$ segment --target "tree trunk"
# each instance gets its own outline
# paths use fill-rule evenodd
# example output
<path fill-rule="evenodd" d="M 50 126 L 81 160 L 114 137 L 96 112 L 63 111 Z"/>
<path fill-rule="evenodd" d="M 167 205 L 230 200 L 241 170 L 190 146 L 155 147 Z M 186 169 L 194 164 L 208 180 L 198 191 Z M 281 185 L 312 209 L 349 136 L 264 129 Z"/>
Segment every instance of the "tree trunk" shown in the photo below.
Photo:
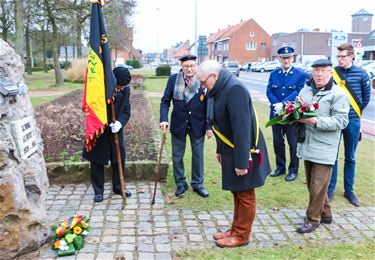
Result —
<path fill-rule="evenodd" d="M 77 19 L 79 19 L 77 22 L 76 27 L 76 38 L 77 54 L 77 59 L 82 58 L 82 44 L 81 40 L 82 28 L 82 24 L 80 23 L 80 15 L 79 17 L 77 13 Z"/>
<path fill-rule="evenodd" d="M 64 46 L 65 54 L 65 63 L 67 63 L 68 59 L 68 46 L 66 45 Z"/>
<path fill-rule="evenodd" d="M 23 18 L 23 1 L 21 0 L 15 0 L 15 26 L 16 32 L 15 47 L 16 51 L 21 57 L 21 58 L 23 62 L 24 54 L 24 37 Z"/>
<path fill-rule="evenodd" d="M 5 6 L 5 1 L 0 1 L 0 4 L 2 12 L 0 19 L 1 23 L 2 31 L 1 36 L 2 34 L 2 39 L 7 42 L 7 38 L 8 32 L 7 22 Z"/>
<path fill-rule="evenodd" d="M 63 79 L 60 66 L 59 59 L 59 55 L 58 36 L 57 27 L 55 19 L 50 17 L 50 19 L 52 26 L 52 51 L 54 64 L 55 74 L 55 79 L 56 83 L 55 85 L 56 87 L 60 87 L 63 86 Z"/>
<path fill-rule="evenodd" d="M 31 50 L 30 45 L 31 43 L 30 38 L 30 34 L 29 23 L 27 23 L 27 26 L 25 31 L 26 49 L 26 71 L 28 75 L 32 75 L 32 71 L 31 56 Z"/>
<path fill-rule="evenodd" d="M 48 69 L 46 59 L 47 59 L 46 56 L 46 51 L 47 53 L 46 46 L 46 39 L 45 26 L 43 23 L 42 30 L 42 41 L 43 57 L 43 68 L 44 68 L 43 70 L 46 74 L 48 71 Z"/>

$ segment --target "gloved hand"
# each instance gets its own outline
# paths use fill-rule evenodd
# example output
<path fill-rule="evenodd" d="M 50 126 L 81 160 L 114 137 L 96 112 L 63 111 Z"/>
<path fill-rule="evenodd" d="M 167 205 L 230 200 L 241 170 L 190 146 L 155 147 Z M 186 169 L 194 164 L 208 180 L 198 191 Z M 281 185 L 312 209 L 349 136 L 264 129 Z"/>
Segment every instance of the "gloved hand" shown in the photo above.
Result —
<path fill-rule="evenodd" d="M 115 121 L 115 123 L 112 123 L 109 125 L 111 128 L 112 133 L 117 133 L 122 127 L 122 125 L 119 121 Z"/>
<path fill-rule="evenodd" d="M 279 115 L 280 115 L 281 112 L 284 106 L 282 102 L 278 102 L 280 103 L 276 103 L 272 105 L 274 109 L 274 114 Z"/>

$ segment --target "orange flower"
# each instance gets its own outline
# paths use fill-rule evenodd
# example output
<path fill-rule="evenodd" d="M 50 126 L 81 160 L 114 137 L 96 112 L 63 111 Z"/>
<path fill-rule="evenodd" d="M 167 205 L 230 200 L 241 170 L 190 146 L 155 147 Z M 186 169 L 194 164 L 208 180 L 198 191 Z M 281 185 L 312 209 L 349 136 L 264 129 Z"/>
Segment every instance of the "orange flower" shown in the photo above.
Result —
<path fill-rule="evenodd" d="M 54 249 L 58 249 L 60 246 L 60 240 L 56 240 L 53 245 L 54 247 Z"/>
<path fill-rule="evenodd" d="M 81 234 L 82 232 L 82 228 L 78 226 L 77 226 L 73 228 L 73 232 L 76 234 Z"/>
<path fill-rule="evenodd" d="M 80 223 L 80 224 L 82 227 L 86 227 L 88 224 L 84 221 L 82 220 Z"/>

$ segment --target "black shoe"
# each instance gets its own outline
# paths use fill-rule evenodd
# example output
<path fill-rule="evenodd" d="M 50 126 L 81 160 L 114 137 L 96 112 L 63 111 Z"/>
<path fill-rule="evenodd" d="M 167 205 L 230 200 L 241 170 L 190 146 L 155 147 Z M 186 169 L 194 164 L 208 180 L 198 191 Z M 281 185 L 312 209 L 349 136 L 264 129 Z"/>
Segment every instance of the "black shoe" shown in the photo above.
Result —
<path fill-rule="evenodd" d="M 122 196 L 122 194 L 121 190 L 114 189 L 113 191 L 115 195 L 116 194 Z M 132 193 L 126 189 L 125 190 L 126 197 L 131 197 L 132 195 Z"/>
<path fill-rule="evenodd" d="M 94 202 L 102 202 L 103 200 L 103 195 L 98 194 L 94 196 Z"/>
<path fill-rule="evenodd" d="M 330 224 L 334 221 L 333 220 L 332 216 L 325 217 L 321 216 L 321 220 L 320 223 L 323 224 Z"/>
<path fill-rule="evenodd" d="M 330 224 L 334 221 L 333 220 L 332 216 L 328 217 L 325 217 L 321 216 L 321 220 L 320 223 L 323 224 Z M 304 219 L 304 222 L 308 221 L 307 220 L 306 216 Z"/>
<path fill-rule="evenodd" d="M 329 202 L 331 202 L 334 196 L 334 192 L 332 192 L 328 191 L 327 194 L 327 198 Z"/>
<path fill-rule="evenodd" d="M 356 207 L 360 207 L 361 206 L 354 193 L 353 192 L 347 193 L 345 191 L 344 195 L 345 199 L 346 197 L 350 203 Z"/>
<path fill-rule="evenodd" d="M 187 184 L 179 186 L 178 187 L 176 193 L 175 191 L 175 196 L 179 197 L 183 195 L 188 189 L 189 188 Z"/>
<path fill-rule="evenodd" d="M 285 170 L 276 169 L 275 171 L 270 174 L 270 177 L 275 177 L 285 174 Z"/>
<path fill-rule="evenodd" d="M 297 177 L 297 173 L 295 173 L 289 172 L 287 176 L 285 177 L 285 181 L 294 181 Z"/>
<path fill-rule="evenodd" d="M 204 198 L 207 198 L 209 195 L 208 191 L 204 188 L 202 187 L 200 188 L 193 188 L 193 191 L 197 193 L 198 195 Z"/>
<path fill-rule="evenodd" d="M 304 223 L 299 226 L 296 230 L 297 232 L 301 234 L 308 233 L 312 232 L 313 231 L 318 227 L 319 227 L 319 224 L 312 224 L 306 221 Z"/>

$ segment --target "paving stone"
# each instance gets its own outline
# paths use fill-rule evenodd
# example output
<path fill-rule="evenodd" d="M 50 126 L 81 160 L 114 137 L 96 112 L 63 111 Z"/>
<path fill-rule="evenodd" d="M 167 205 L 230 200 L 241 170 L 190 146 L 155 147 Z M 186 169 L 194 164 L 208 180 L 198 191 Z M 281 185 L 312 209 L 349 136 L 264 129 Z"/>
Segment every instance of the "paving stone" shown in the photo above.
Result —
<path fill-rule="evenodd" d="M 100 243 L 99 246 L 99 252 L 115 252 L 116 250 L 117 244 L 115 243 Z"/>
<path fill-rule="evenodd" d="M 95 254 L 91 253 L 81 253 L 81 250 L 77 255 L 75 259 L 78 260 L 86 260 L 95 259 Z"/>
<path fill-rule="evenodd" d="M 120 252 L 127 251 L 131 252 L 135 250 L 135 244 L 126 243 L 124 244 L 119 244 L 118 249 Z"/>
<path fill-rule="evenodd" d="M 105 260 L 113 260 L 114 258 L 114 253 L 107 253 L 101 252 L 97 255 L 96 259 Z"/>
<path fill-rule="evenodd" d="M 198 234 L 189 234 L 188 237 L 189 237 L 189 241 L 194 242 L 202 242 L 203 240 L 203 239 L 202 235 Z"/>
<path fill-rule="evenodd" d="M 151 260 L 155 259 L 154 254 L 151 253 L 139 252 L 139 256 L 138 259 L 147 260 Z"/>
<path fill-rule="evenodd" d="M 161 244 L 157 243 L 156 246 L 156 252 L 171 252 L 172 248 L 171 250 L 171 245 L 169 244 Z"/>
<path fill-rule="evenodd" d="M 172 258 L 171 254 L 169 253 L 156 253 L 155 255 L 155 259 L 158 260 L 171 260 Z"/>
<path fill-rule="evenodd" d="M 155 248 L 153 244 L 145 244 L 141 243 L 143 244 L 138 244 L 138 251 L 141 252 L 155 252 Z"/>

